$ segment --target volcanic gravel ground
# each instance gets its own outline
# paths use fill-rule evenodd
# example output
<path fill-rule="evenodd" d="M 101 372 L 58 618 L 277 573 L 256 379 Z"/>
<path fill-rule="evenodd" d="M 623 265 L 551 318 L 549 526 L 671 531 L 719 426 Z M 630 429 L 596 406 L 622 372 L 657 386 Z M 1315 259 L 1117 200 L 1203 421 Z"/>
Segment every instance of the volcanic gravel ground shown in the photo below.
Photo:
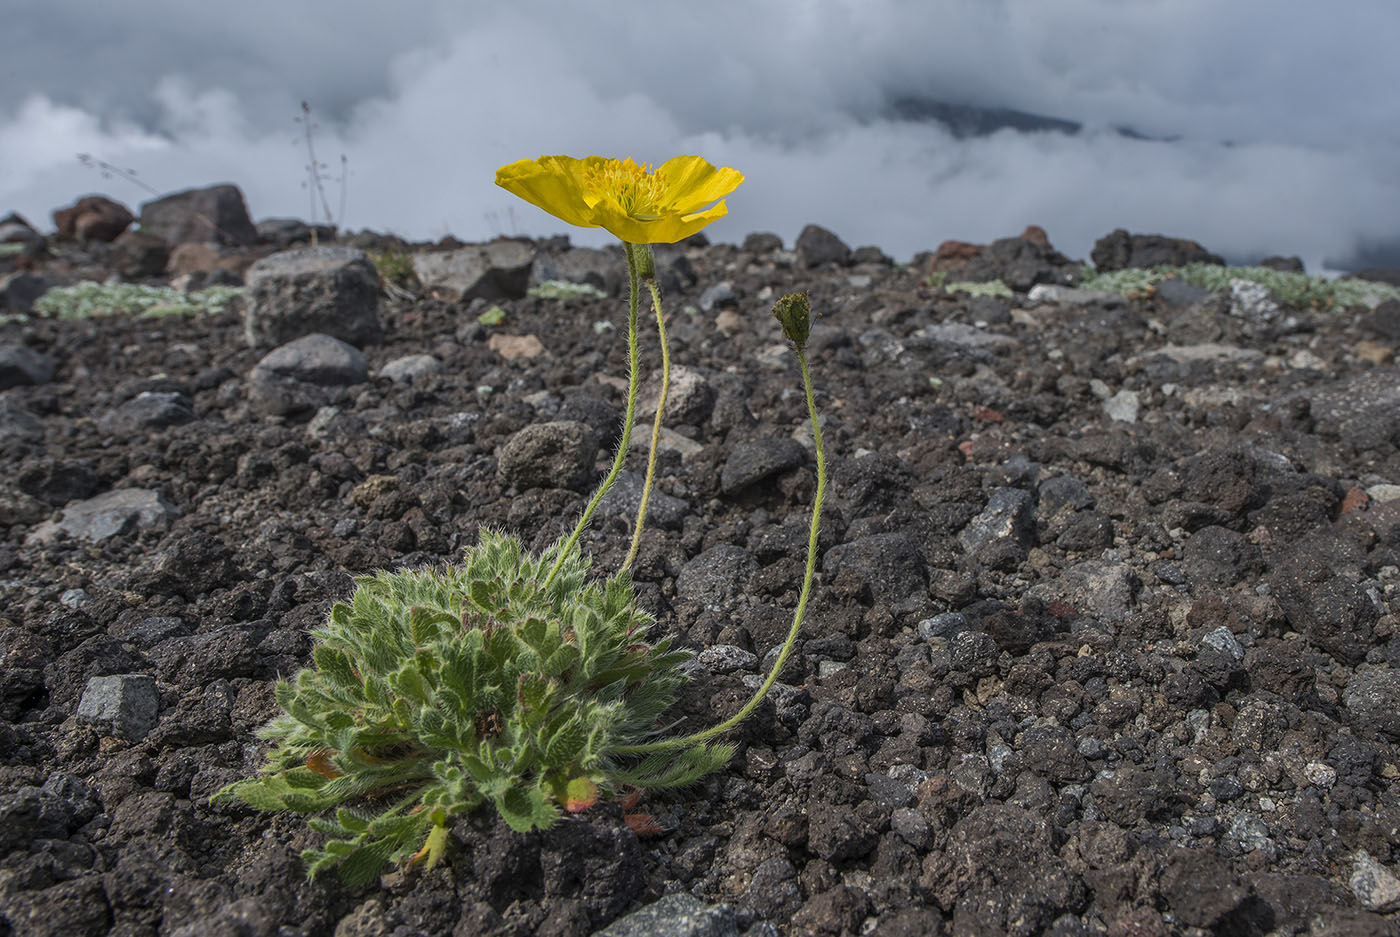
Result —
<path fill-rule="evenodd" d="M 808 288 L 819 313 L 810 350 L 832 473 L 817 582 L 799 647 L 770 700 L 732 737 L 741 747 L 730 766 L 691 788 L 646 797 L 663 832 L 638 839 L 612 804 L 525 836 L 484 813 L 453 827 L 450 861 L 349 891 L 331 874 L 307 883 L 298 853 L 315 839 L 302 817 L 208 803 L 210 794 L 261 765 L 255 730 L 275 712 L 271 681 L 309 662 L 309 633 L 363 571 L 452 561 L 484 524 L 518 533 L 537 550 L 568 529 L 606 465 L 623 409 L 625 297 L 503 300 L 501 325 L 478 324 L 483 304 L 384 300 L 384 340 L 364 347 L 371 374 L 404 355 L 433 354 L 444 367 L 407 381 L 378 376 L 335 393 L 332 410 L 269 418 L 250 405 L 249 372 L 265 352 L 248 349 L 237 309 L 209 317 L 7 323 L 0 338 L 52 359 L 57 376 L 0 393 L 0 936 L 587 935 L 671 892 L 729 905 L 668 918 L 654 933 L 888 935 L 1396 935 L 1400 901 L 1400 628 L 1400 375 L 1383 322 L 1365 309 L 1286 309 L 1254 318 L 1231 295 L 1172 290 L 1130 300 L 1071 294 L 976 298 L 921 285 L 918 271 L 879 262 L 800 269 L 791 253 L 717 245 L 664 255 L 674 363 L 685 368 L 635 579 L 660 628 L 704 655 L 677 708 L 684 728 L 713 724 L 743 703 L 788 626 L 800 582 L 815 469 L 797 365 L 767 310 L 781 292 Z M 630 478 L 584 540 L 600 571 L 615 569 L 627 549 Z M 128 488 L 117 521 L 64 531 L 62 508 Z M 575 478 L 554 463 L 581 425 L 593 431 Z M 644 306 L 644 374 L 660 362 Z M 644 411 L 629 468 L 641 470 L 650 416 Z M 541 445 L 505 457 L 506 443 L 526 428 Z"/>

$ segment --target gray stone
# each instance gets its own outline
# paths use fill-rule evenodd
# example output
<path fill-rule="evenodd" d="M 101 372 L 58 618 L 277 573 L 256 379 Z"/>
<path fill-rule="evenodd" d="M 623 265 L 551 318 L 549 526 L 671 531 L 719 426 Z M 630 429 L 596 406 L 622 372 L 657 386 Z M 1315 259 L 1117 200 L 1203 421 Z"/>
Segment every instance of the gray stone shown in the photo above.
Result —
<path fill-rule="evenodd" d="M 1153 297 L 1171 307 L 1191 307 L 1210 295 L 1210 291 L 1178 277 L 1167 277 L 1154 285 Z"/>
<path fill-rule="evenodd" d="M 115 436 L 129 435 L 144 430 L 161 428 L 189 423 L 196 419 L 189 399 L 183 393 L 144 391 L 103 416 L 97 422 L 98 429 L 106 435 Z"/>
<path fill-rule="evenodd" d="M 323 246 L 284 251 L 259 260 L 248 269 L 244 322 L 246 339 L 251 347 L 277 346 L 313 333 L 329 335 L 359 347 L 383 340 L 383 331 L 378 316 L 379 275 L 368 256 L 357 249 L 339 246 Z"/>
<path fill-rule="evenodd" d="M 1039 486 L 1038 493 L 1039 510 L 1042 515 L 1050 518 L 1062 510 L 1076 510 L 1094 508 L 1096 502 L 1086 485 L 1074 477 L 1066 475 L 1048 479 Z"/>
<path fill-rule="evenodd" d="M 300 219 L 294 218 L 270 218 L 257 221 L 255 228 L 260 238 L 282 250 L 301 244 L 311 244 L 314 238 L 317 242 L 334 240 L 335 236 L 335 229 L 333 225 L 318 224 L 313 226 Z"/>
<path fill-rule="evenodd" d="M 1368 910 L 1384 913 L 1400 909 L 1400 880 L 1384 866 L 1364 851 L 1357 851 L 1349 883 L 1355 897 Z"/>
<path fill-rule="evenodd" d="M 893 607 L 912 597 L 925 595 L 927 588 L 927 567 L 917 547 L 911 539 L 900 533 L 885 533 L 860 538 L 828 550 L 823 560 L 823 572 L 830 577 L 842 572 L 867 584 L 875 601 Z"/>
<path fill-rule="evenodd" d="M 802 229 L 794 246 L 801 265 L 810 268 L 830 263 L 845 265 L 851 263 L 852 250 L 834 233 L 819 226 L 809 224 Z"/>
<path fill-rule="evenodd" d="M 351 345 L 325 334 L 311 334 L 270 351 L 250 371 L 249 383 L 250 399 L 255 409 L 265 414 L 282 415 L 329 406 L 345 387 L 365 382 L 368 378 L 368 364 L 363 354 Z"/>
<path fill-rule="evenodd" d="M 739 931 L 734 914 L 728 906 L 706 904 L 688 893 L 678 892 L 665 896 L 653 903 L 617 919 L 605 928 L 595 933 L 592 937 L 738 937 Z"/>
<path fill-rule="evenodd" d="M 41 385 L 54 380 L 55 367 L 52 361 L 44 355 L 25 346 L 14 344 L 0 345 L 0 390 L 26 385 Z"/>
<path fill-rule="evenodd" d="M 944 322 L 925 327 L 912 334 L 906 341 L 907 347 L 912 351 L 928 348 L 951 348 L 990 352 L 1009 351 L 1019 348 L 1021 343 L 1013 337 L 960 322 Z"/>
<path fill-rule="evenodd" d="M 26 539 L 26 545 L 53 543 L 61 532 L 72 538 L 97 543 L 113 537 L 147 529 L 163 528 L 180 512 L 162 498 L 158 491 L 145 489 L 119 489 L 68 505 L 59 521 L 48 521 L 35 528 Z"/>
<path fill-rule="evenodd" d="M 985 547 L 1001 542 L 1010 542 L 1023 551 L 1030 548 L 1033 531 L 1034 500 L 1029 493 L 1021 489 L 1004 487 L 995 489 L 982 512 L 967 525 L 959 536 L 960 542 L 969 553 L 973 553 Z"/>
<path fill-rule="evenodd" d="M 378 377 L 390 379 L 396 383 L 410 384 L 428 375 L 441 372 L 443 368 L 441 360 L 431 354 L 413 354 L 394 359 L 383 366 L 378 373 Z"/>
<path fill-rule="evenodd" d="M 739 305 L 738 298 L 731 283 L 726 280 L 711 285 L 702 292 L 698 300 L 699 305 L 702 311 L 709 312 L 717 308 L 735 307 Z"/>
<path fill-rule="evenodd" d="M 1232 299 L 1231 314 L 1248 320 L 1256 324 L 1266 323 L 1278 317 L 1282 312 L 1267 286 L 1248 280 L 1236 279 L 1230 282 L 1230 290 Z"/>
<path fill-rule="evenodd" d="M 159 699 L 153 677 L 147 674 L 122 674 L 89 678 L 78 706 L 77 715 L 80 720 L 95 725 L 100 731 L 132 741 L 139 741 L 156 725 L 159 707 Z"/>
<path fill-rule="evenodd" d="M 142 204 L 140 214 L 140 230 L 155 235 L 173 245 L 193 242 L 243 246 L 255 244 L 258 236 L 250 217 L 241 190 L 233 184 L 222 184 L 204 188 L 185 190 Z"/>
<path fill-rule="evenodd" d="M 1227 656 L 1236 663 L 1243 661 L 1245 655 L 1245 651 L 1233 634 L 1226 626 L 1220 626 L 1205 634 L 1202 638 L 1202 645 L 1214 648 Z"/>
<path fill-rule="evenodd" d="M 1079 305 L 1098 304 L 1106 307 L 1122 305 L 1125 301 L 1123 297 L 1113 292 L 1088 290 L 1056 284 L 1040 283 L 1030 288 L 1027 299 L 1032 302 L 1071 305 Z"/>
<path fill-rule="evenodd" d="M 644 478 L 639 472 L 622 471 L 600 503 L 598 509 L 599 514 L 605 517 L 622 517 L 630 523 L 634 521 L 639 508 Z M 648 527 L 653 526 L 664 529 L 679 529 L 684 518 L 689 512 L 689 506 L 687 502 L 658 490 L 654 485 L 648 504 L 648 510 L 645 522 Z"/>
<path fill-rule="evenodd" d="M 1140 410 L 1140 400 L 1137 392 L 1129 390 L 1121 390 L 1103 402 L 1103 411 L 1113 421 L 1136 423 Z"/>
<path fill-rule="evenodd" d="M 41 442 L 44 436 L 44 427 L 39 417 L 9 399 L 0 398 L 0 443 L 12 443 L 17 442 L 34 443 Z"/>
<path fill-rule="evenodd" d="M 55 281 L 46 276 L 24 272 L 17 272 L 0 277 L 0 309 L 7 309 L 13 313 L 26 315 L 32 312 L 34 303 L 51 288 L 57 285 Z"/>
<path fill-rule="evenodd" d="M 744 670 L 752 670 L 758 665 L 758 656 L 735 645 L 721 644 L 707 647 L 698 654 L 697 661 L 702 667 L 714 673 L 726 674 Z"/>
<path fill-rule="evenodd" d="M 1135 604 L 1135 596 L 1140 583 L 1133 569 L 1126 564 L 1097 560 L 1087 560 L 1065 569 L 1056 579 L 1032 587 L 1027 594 L 1046 602 L 1058 600 L 1105 623 L 1121 621 L 1130 614 Z"/>
<path fill-rule="evenodd" d="M 722 543 L 707 550 L 685 563 L 677 578 L 676 585 L 678 597 L 712 607 L 718 606 L 742 593 L 758 570 L 758 563 L 748 552 L 739 547 Z"/>
<path fill-rule="evenodd" d="M 582 492 L 592 480 L 594 458 L 598 448 L 598 439 L 591 427 L 581 422 L 564 420 L 529 425 L 512 435 L 502 448 L 498 458 L 497 476 L 501 482 L 521 490 L 529 488 L 566 488 Z"/>
<path fill-rule="evenodd" d="M 1356 725 L 1368 734 L 1378 734 L 1400 742 L 1400 671 L 1386 669 L 1365 671 L 1354 674 L 1347 682 L 1343 696 L 1343 701 Z"/>
<path fill-rule="evenodd" d="M 721 470 L 721 491 L 727 495 L 732 495 L 750 486 L 803 465 L 807 459 L 807 455 L 800 443 L 789 437 L 770 437 L 740 444 L 734 448 Z"/>
<path fill-rule="evenodd" d="M 536 252 L 530 244 L 509 240 L 499 240 L 483 246 L 472 246 L 448 252 L 415 253 L 412 258 L 414 271 L 423 287 L 440 298 L 454 302 L 466 302 L 476 298 L 491 300 L 523 298 L 527 293 Z"/>
<path fill-rule="evenodd" d="M 617 248 L 572 248 L 556 254 L 542 252 L 535 256 L 529 280 L 530 285 L 535 286 L 548 281 L 573 283 L 590 285 L 611 295 L 617 295 L 626 289 L 626 267 L 625 260 Z"/>
<path fill-rule="evenodd" d="M 951 612 L 940 614 L 917 622 L 917 631 L 921 639 L 928 641 L 938 638 L 949 638 L 969 628 L 970 624 L 966 616 L 960 613 Z"/>
<path fill-rule="evenodd" d="M 664 418 L 664 425 L 675 426 L 685 425 L 700 426 L 706 422 L 713 411 L 716 394 L 703 373 L 693 368 L 673 365 Z M 658 368 L 643 385 L 639 394 L 638 409 L 639 414 L 654 413 L 661 389 L 661 373 Z"/>

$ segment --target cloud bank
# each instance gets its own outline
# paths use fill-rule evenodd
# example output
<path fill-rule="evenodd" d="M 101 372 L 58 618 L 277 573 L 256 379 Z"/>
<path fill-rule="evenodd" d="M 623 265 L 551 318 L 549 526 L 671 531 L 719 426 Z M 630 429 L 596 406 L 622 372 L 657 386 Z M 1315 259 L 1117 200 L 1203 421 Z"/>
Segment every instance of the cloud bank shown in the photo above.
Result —
<path fill-rule="evenodd" d="M 124 178 L 103 179 L 75 159 L 83 152 L 136 172 L 161 192 L 231 180 L 242 186 L 254 216 L 311 215 L 296 118 L 303 98 L 316 108 L 318 154 L 338 176 L 340 153 L 348 157 L 345 224 L 425 238 L 559 233 L 563 225 L 491 185 L 496 166 L 540 153 L 616 154 L 657 161 L 688 151 L 743 170 L 748 180 L 729 200 L 730 217 L 708 229 L 715 239 L 738 240 L 753 230 L 776 231 L 790 244 L 804 223 L 822 223 L 853 245 L 876 244 L 900 260 L 949 238 L 983 242 L 1040 223 L 1063 252 L 1086 258 L 1094 240 L 1114 227 L 1189 236 L 1234 259 L 1298 253 L 1311 267 L 1400 239 L 1400 73 L 1391 45 L 1400 31 L 1400 7 L 1389 0 L 1356 0 L 1332 6 L 1285 0 L 1138 0 L 720 0 L 707 4 L 520 2 L 505 11 L 438 0 L 400 3 L 247 0 L 229 9 L 133 0 L 118 6 L 53 0 L 13 14 L 0 54 L 14 71 L 0 86 L 0 209 L 14 209 L 43 224 L 52 209 L 94 190 L 134 205 L 150 197 Z M 1002 131 L 960 138 L 938 123 L 899 118 L 892 102 L 911 98 L 982 108 L 1006 108 L 1078 124 L 1078 133 Z M 605 243 L 606 233 L 572 231 L 575 243 Z"/>

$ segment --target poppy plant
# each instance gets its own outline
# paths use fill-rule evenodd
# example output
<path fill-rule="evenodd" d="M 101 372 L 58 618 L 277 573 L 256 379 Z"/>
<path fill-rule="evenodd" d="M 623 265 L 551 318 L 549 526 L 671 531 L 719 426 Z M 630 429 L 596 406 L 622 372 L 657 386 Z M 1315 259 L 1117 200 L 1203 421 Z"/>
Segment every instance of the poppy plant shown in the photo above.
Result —
<path fill-rule="evenodd" d="M 628 331 L 629 379 L 624 426 L 613 466 L 586 507 L 567 542 L 572 547 L 620 472 L 630 443 L 638 385 L 637 313 L 639 281 L 645 280 L 652 298 L 662 355 L 661 390 L 654 419 L 645 477 L 631 544 L 621 569 L 628 570 L 637 555 L 655 473 L 656 456 L 670 382 L 669 348 L 651 244 L 680 242 L 728 212 L 723 198 L 744 182 L 744 175 L 730 167 L 717 168 L 699 156 L 677 156 L 654 168 L 631 160 L 591 156 L 581 159 L 558 155 L 517 161 L 497 169 L 496 184 L 566 222 L 579 227 L 600 227 L 621 238 L 628 266 L 630 287 Z"/>

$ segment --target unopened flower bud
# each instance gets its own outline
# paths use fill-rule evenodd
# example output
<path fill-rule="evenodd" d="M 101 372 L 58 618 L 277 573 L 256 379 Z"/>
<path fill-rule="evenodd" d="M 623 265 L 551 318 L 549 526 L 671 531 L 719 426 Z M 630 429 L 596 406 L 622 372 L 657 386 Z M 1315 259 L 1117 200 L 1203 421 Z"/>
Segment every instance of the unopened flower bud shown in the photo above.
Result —
<path fill-rule="evenodd" d="M 653 251 L 650 244 L 639 244 L 634 247 L 638 271 L 638 277 L 644 281 L 656 279 L 656 271 Z"/>
<path fill-rule="evenodd" d="M 810 333 L 810 300 L 806 293 L 791 293 L 783 296 L 773 305 L 773 314 L 778 320 L 786 338 L 799 347 L 805 346 Z"/>

